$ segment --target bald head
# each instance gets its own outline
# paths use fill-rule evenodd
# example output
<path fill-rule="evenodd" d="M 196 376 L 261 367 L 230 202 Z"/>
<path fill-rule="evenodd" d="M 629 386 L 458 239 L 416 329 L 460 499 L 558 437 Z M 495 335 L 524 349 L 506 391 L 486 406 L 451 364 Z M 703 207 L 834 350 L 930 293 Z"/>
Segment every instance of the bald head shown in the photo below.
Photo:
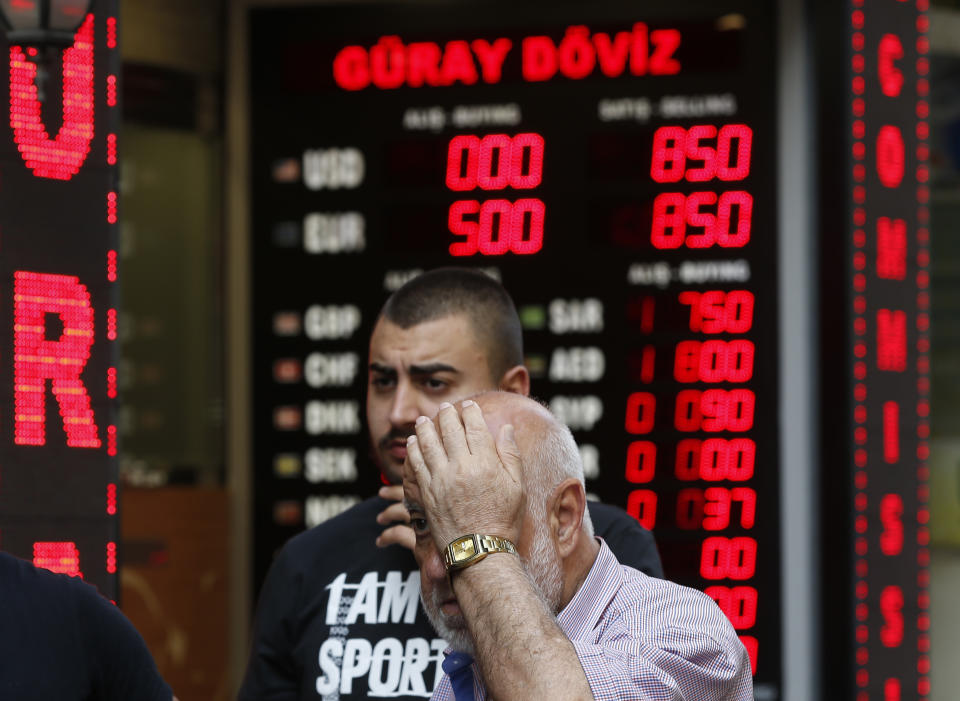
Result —
<path fill-rule="evenodd" d="M 523 486 L 527 501 L 529 514 L 535 520 L 544 519 L 548 500 L 558 486 L 568 479 L 575 479 L 584 487 L 583 466 L 579 451 L 571 433 L 547 408 L 535 400 L 511 392 L 492 391 L 481 393 L 470 398 L 480 406 L 492 435 L 497 436 L 502 425 L 512 424 L 523 465 Z M 583 525 L 588 535 L 593 536 L 593 530 L 588 511 L 584 510 Z"/>

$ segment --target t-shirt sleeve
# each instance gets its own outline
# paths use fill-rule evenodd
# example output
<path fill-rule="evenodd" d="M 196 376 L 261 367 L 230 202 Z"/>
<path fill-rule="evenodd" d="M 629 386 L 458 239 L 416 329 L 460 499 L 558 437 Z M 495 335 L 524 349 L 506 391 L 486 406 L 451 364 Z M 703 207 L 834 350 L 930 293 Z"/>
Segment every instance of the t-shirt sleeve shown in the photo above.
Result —
<path fill-rule="evenodd" d="M 587 502 L 596 535 L 603 538 L 620 563 L 638 570 L 649 576 L 660 578 L 665 576 L 653 534 L 620 508 L 596 502 Z"/>
<path fill-rule="evenodd" d="M 81 634 L 86 642 L 86 653 L 91 673 L 91 680 L 96 690 L 95 698 L 104 701 L 126 701 L 133 699 L 148 701 L 171 701 L 173 695 L 171 689 L 160 675 L 153 659 L 143 639 L 133 625 L 117 607 L 99 594 L 93 587 L 84 584 L 76 590 L 77 618 Z"/>
<path fill-rule="evenodd" d="M 722 641 L 699 632 L 672 629 L 661 632 L 656 640 L 623 640 L 608 646 L 578 641 L 573 643 L 595 698 L 622 698 L 685 701 L 753 701 L 751 668 L 745 650 L 738 640 Z"/>
<path fill-rule="evenodd" d="M 260 593 L 255 619 L 250 655 L 243 682 L 238 697 L 238 701 L 282 701 L 298 699 L 300 678 L 294 660 L 292 631 L 298 598 L 299 583 L 296 573 L 289 565 L 289 552 L 285 547 L 271 566 Z"/>

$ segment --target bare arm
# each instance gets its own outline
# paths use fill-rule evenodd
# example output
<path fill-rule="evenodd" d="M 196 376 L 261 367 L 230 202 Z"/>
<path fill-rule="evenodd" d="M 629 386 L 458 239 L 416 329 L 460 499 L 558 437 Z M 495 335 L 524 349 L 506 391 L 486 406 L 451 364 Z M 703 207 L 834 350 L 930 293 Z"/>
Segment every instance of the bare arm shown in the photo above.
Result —
<path fill-rule="evenodd" d="M 453 407 L 441 408 L 438 419 L 442 441 L 431 421 L 420 421 L 417 426 L 417 438 L 408 444 L 409 479 L 404 480 L 408 500 L 420 506 L 431 531 L 426 544 L 418 543 L 418 559 L 437 555 L 451 540 L 469 533 L 501 535 L 517 543 L 523 519 L 520 455 L 510 426 L 504 426 L 495 445 L 479 407 L 474 402 L 463 402 L 463 423 Z M 495 554 L 452 575 L 453 589 L 477 650 L 476 659 L 490 694 L 496 699 L 592 699 L 589 685 L 574 648 L 556 622 L 555 617 L 538 594 L 517 555 Z M 414 489 L 408 489 L 408 481 L 416 482 Z"/>
<path fill-rule="evenodd" d="M 593 699 L 591 691 L 574 646 L 562 631 L 545 603 L 535 591 L 528 576 L 515 556 L 502 554 L 488 557 L 454 576 L 454 588 L 477 648 L 477 660 L 484 680 L 492 696 L 498 699 Z"/>

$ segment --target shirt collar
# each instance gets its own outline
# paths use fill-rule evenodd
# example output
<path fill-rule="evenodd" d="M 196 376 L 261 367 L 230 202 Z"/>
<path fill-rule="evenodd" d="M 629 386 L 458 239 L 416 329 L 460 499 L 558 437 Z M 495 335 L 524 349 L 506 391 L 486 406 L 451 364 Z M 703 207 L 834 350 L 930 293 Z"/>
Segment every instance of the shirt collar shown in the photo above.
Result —
<path fill-rule="evenodd" d="M 602 538 L 597 538 L 600 548 L 597 556 L 585 580 L 573 597 L 557 617 L 558 624 L 569 639 L 576 640 L 595 627 L 605 609 L 618 590 L 623 581 L 623 576 L 620 564 Z"/>

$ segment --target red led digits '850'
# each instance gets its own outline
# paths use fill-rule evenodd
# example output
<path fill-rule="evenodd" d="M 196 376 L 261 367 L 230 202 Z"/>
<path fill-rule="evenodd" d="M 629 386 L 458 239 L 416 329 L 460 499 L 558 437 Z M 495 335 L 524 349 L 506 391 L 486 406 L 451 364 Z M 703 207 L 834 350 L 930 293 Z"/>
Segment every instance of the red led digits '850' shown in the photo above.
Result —
<path fill-rule="evenodd" d="M 726 192 L 700 191 L 687 194 L 676 192 L 661 193 L 654 200 L 650 242 L 658 249 L 726 247 L 737 248 L 745 246 L 750 239 L 754 197 L 744 189 Z M 696 125 L 687 129 L 677 126 L 665 126 L 656 130 L 653 141 L 650 174 L 655 182 L 665 183 L 719 181 L 730 182 L 743 180 L 750 174 L 753 130 L 745 124 L 727 124 L 718 129 L 713 125 Z"/>
<path fill-rule="evenodd" d="M 449 144 L 445 184 L 452 190 L 462 192 L 477 189 L 495 191 L 510 187 L 516 189 L 533 189 L 542 183 L 544 139 L 537 133 L 521 133 L 512 137 L 504 134 L 493 134 L 481 137 L 474 135 L 455 136 Z M 539 198 L 524 198 L 511 202 L 505 199 L 477 200 L 459 200 L 450 205 L 448 219 L 449 231 L 466 239 L 451 244 L 449 250 L 452 256 L 489 255 L 503 255 L 509 252 L 522 255 L 535 253 L 542 249 L 545 212 L 545 205 Z"/>

